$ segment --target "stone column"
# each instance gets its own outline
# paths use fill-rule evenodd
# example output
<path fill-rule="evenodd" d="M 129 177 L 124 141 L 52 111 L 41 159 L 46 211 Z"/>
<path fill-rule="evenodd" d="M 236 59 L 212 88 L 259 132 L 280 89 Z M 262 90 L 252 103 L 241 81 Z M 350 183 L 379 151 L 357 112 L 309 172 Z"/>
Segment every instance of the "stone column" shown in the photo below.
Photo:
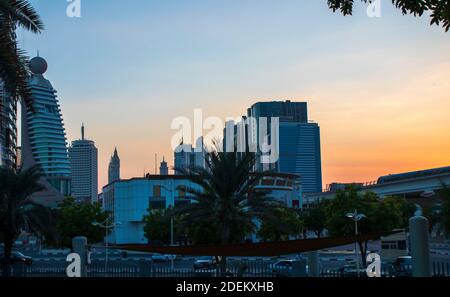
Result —
<path fill-rule="evenodd" d="M 80 257 L 81 261 L 80 266 L 81 264 L 81 270 L 80 268 L 81 273 L 81 277 L 87 277 L 87 260 L 88 256 L 87 247 L 87 238 L 85 237 L 80 236 L 78 237 L 74 237 L 72 240 L 72 251 L 73 253 L 77 253 Z"/>
<path fill-rule="evenodd" d="M 308 252 L 308 276 L 311 277 L 319 277 L 320 273 L 319 255 L 318 251 L 312 251 Z"/>
<path fill-rule="evenodd" d="M 415 216 L 409 219 L 410 239 L 410 251 L 412 258 L 412 269 L 413 277 L 430 277 L 431 275 L 430 255 L 429 248 L 428 220 L 422 216 Z"/>

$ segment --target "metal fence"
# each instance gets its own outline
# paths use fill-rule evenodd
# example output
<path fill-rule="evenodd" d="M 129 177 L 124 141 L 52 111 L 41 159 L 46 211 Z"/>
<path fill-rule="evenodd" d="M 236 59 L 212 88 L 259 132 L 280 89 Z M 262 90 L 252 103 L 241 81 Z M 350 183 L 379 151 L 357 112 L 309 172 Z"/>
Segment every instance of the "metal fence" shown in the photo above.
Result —
<path fill-rule="evenodd" d="M 193 277 L 212 277 L 221 276 L 222 274 L 217 267 L 208 269 L 194 270 L 190 268 L 172 268 L 170 265 L 166 266 L 157 265 L 149 261 L 138 261 L 134 262 L 112 261 L 108 262 L 107 269 L 105 272 L 105 266 L 103 261 L 93 261 L 87 268 L 87 277 L 118 277 L 123 278 L 146 277 L 180 277 L 184 278 Z M 293 276 L 290 268 L 276 267 L 271 263 L 264 261 L 243 261 L 231 261 L 227 263 L 226 276 L 239 277 L 286 277 Z M 64 262 L 47 262 L 44 267 L 35 266 L 17 265 L 13 266 L 13 276 L 18 277 L 66 277 L 66 269 L 68 264 Z M 433 262 L 432 265 L 432 275 L 435 277 L 450 277 L 450 263 Z M 320 277 L 358 277 L 357 272 L 348 272 L 337 270 L 322 269 L 320 273 Z M 400 276 L 390 269 L 382 267 L 381 274 L 382 277 L 410 276 L 410 270 Z M 361 269 L 359 277 L 367 277 L 365 272 Z"/>

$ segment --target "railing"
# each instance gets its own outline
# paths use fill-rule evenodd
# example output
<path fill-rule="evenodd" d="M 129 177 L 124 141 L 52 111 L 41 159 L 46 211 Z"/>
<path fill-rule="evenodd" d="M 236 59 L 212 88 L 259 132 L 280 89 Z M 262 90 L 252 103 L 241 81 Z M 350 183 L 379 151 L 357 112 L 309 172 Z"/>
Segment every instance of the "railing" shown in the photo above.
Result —
<path fill-rule="evenodd" d="M 440 277 L 450 277 L 450 265 L 447 261 L 447 263 L 442 263 L 434 262 L 432 265 L 432 272 L 433 276 Z"/>
<path fill-rule="evenodd" d="M 133 263 L 117 261 L 108 262 L 107 271 L 105 271 L 104 261 L 96 261 L 87 266 L 87 277 L 118 277 L 123 278 L 146 277 L 180 277 L 184 278 L 193 277 L 216 277 L 222 275 L 218 266 L 213 266 L 206 269 L 193 270 L 192 268 L 181 268 L 156 265 L 149 261 L 137 261 Z M 288 277 L 293 276 L 292 269 L 288 267 L 275 267 L 274 264 L 264 261 L 237 260 L 228 262 L 225 276 L 258 278 L 261 277 Z M 21 265 L 14 265 L 12 275 L 16 277 L 48 277 L 53 278 L 62 277 L 66 277 L 66 271 L 67 263 L 61 261 L 59 262 L 48 262 L 46 267 L 41 267 Z M 450 263 L 432 262 L 432 277 L 450 277 Z M 325 269 L 321 269 L 319 277 L 358 277 L 357 272 L 353 270 L 348 271 Z M 410 267 L 401 270 L 400 273 L 388 267 L 382 267 L 381 272 L 381 277 L 406 277 L 411 276 L 411 271 Z M 359 277 L 368 277 L 363 269 L 359 272 Z"/>

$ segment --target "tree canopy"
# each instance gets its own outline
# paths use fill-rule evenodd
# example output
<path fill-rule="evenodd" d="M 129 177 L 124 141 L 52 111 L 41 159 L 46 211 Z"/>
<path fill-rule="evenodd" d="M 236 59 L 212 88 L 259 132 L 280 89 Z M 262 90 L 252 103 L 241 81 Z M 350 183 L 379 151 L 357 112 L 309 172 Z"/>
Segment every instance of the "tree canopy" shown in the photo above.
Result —
<path fill-rule="evenodd" d="M 83 236 L 87 237 L 89 243 L 96 243 L 102 241 L 105 235 L 105 231 L 101 227 L 92 225 L 93 222 L 97 222 L 101 223 L 107 219 L 108 214 L 104 212 L 99 204 L 77 203 L 74 198 L 69 197 L 62 202 L 59 209 L 59 216 L 57 225 L 57 229 L 59 234 L 62 246 L 71 247 L 72 238 L 78 236 Z"/>
<path fill-rule="evenodd" d="M 335 198 L 328 202 L 327 211 L 327 219 L 326 224 L 328 232 L 332 236 L 352 235 L 355 234 L 355 222 L 346 216 L 346 214 L 356 211 L 366 216 L 358 222 L 358 234 L 384 232 L 407 227 L 409 218 L 414 214 L 416 208 L 415 205 L 400 197 L 387 197 L 380 199 L 373 192 L 367 192 L 360 194 L 356 188 L 352 186 L 344 190 L 338 191 Z M 363 264 L 367 263 L 366 262 L 367 242 L 359 242 Z"/>
<path fill-rule="evenodd" d="M 44 207 L 36 204 L 31 198 L 33 194 L 44 189 L 42 185 L 39 183 L 42 173 L 39 167 L 32 167 L 27 169 L 23 169 L 18 172 L 12 169 L 0 166 L 0 236 L 3 240 L 5 246 L 2 266 L 3 274 L 7 276 L 10 274 L 12 248 L 15 241 L 22 231 L 27 230 L 38 232 L 40 231 L 45 232 L 44 230 L 47 226 L 41 217 L 37 216 L 35 209 L 39 207 L 39 210 L 45 209 Z"/>
<path fill-rule="evenodd" d="M 31 93 L 27 84 L 29 74 L 28 59 L 24 51 L 20 49 L 17 42 L 15 30 L 19 27 L 34 33 L 40 33 L 44 28 L 43 24 L 38 14 L 30 3 L 25 0 L 0 0 L 0 81 L 3 81 L 6 89 L 11 96 L 16 99 L 22 98 L 28 108 L 32 109 L 32 104 Z"/>
<path fill-rule="evenodd" d="M 263 241 L 282 241 L 289 240 L 291 236 L 297 236 L 302 233 L 303 226 L 302 222 L 299 217 L 299 216 L 295 210 L 287 208 L 275 208 L 272 210 L 273 214 L 266 219 L 263 219 L 260 227 L 257 234 Z M 278 218 L 275 220 L 272 218 L 274 217 Z"/>
<path fill-rule="evenodd" d="M 416 16 L 421 16 L 425 13 L 429 13 L 431 18 L 431 25 L 435 24 L 444 28 L 446 32 L 450 29 L 450 0 L 391 0 L 393 5 L 397 8 L 401 10 L 404 15 L 410 14 Z M 354 0 L 328 0 L 328 6 L 334 11 L 340 11 L 344 15 L 351 15 L 353 11 Z M 375 0 L 360 0 L 365 3 L 371 3 Z"/>

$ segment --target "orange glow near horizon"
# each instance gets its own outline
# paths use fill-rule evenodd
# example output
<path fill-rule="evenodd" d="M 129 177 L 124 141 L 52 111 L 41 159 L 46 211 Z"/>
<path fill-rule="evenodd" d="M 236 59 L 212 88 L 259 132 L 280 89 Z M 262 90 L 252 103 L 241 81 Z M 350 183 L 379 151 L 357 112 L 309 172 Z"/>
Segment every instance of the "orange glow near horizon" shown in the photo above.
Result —
<path fill-rule="evenodd" d="M 130 114 L 119 126 L 115 120 L 123 115 L 119 99 L 110 103 L 109 117 L 105 117 L 91 125 L 87 124 L 87 134 L 93 136 L 99 150 L 99 191 L 107 182 L 107 168 L 110 156 L 117 145 L 121 162 L 121 175 L 124 179 L 143 176 L 144 172 L 155 173 L 155 153 L 158 153 L 158 166 L 164 155 L 169 167 L 173 166 L 173 153 L 170 147 L 171 137 L 177 132 L 170 129 L 171 120 L 178 116 L 193 117 L 194 108 L 202 108 L 205 116 L 218 116 L 225 120 L 229 116 L 238 116 L 246 113 L 246 108 L 257 101 L 278 100 L 307 101 L 310 119 L 319 123 L 321 130 L 323 189 L 331 182 L 362 182 L 373 181 L 382 175 L 441 167 L 450 165 L 450 61 L 445 61 L 423 68 L 402 72 L 403 77 L 395 81 L 389 81 L 381 78 L 352 83 L 332 84 L 325 87 L 310 87 L 304 90 L 292 88 L 283 93 L 273 92 L 270 97 L 259 94 L 252 98 L 246 94 L 225 94 L 215 100 L 207 100 L 206 95 L 193 103 L 189 100 L 161 110 L 160 114 L 156 114 L 153 106 L 146 103 L 166 99 L 150 98 L 135 102 L 127 107 Z M 69 108 L 85 112 L 89 104 L 90 112 L 96 117 L 96 110 L 101 110 L 103 101 L 97 103 L 73 104 Z M 227 98 L 234 98 L 221 107 L 216 103 Z M 78 129 L 71 134 L 76 136 L 68 139 L 78 138 Z"/>

